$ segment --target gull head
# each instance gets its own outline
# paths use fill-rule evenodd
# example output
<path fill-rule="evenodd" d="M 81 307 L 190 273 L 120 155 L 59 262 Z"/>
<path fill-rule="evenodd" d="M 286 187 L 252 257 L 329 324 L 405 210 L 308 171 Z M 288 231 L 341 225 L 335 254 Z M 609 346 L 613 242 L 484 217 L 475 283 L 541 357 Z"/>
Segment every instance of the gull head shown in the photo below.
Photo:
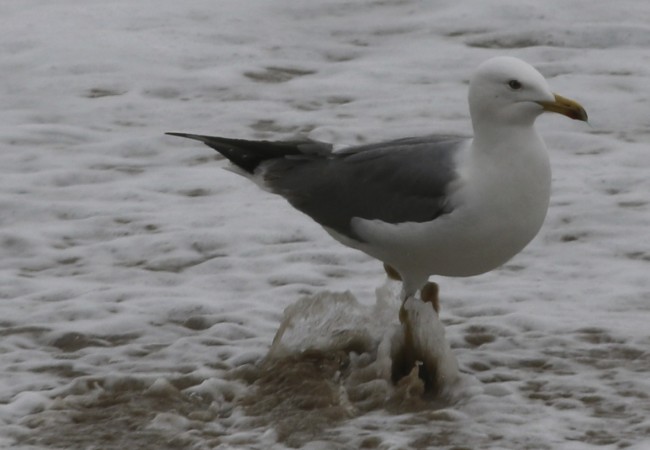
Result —
<path fill-rule="evenodd" d="M 519 59 L 512 57 L 495 57 L 484 62 L 475 71 L 470 81 L 469 94 L 470 111 L 475 129 L 482 124 L 491 127 L 496 125 L 531 126 L 539 115 L 546 111 L 558 113 L 577 120 L 587 121 L 587 113 L 581 105 L 574 101 L 553 93 L 544 78 L 534 67 Z"/>

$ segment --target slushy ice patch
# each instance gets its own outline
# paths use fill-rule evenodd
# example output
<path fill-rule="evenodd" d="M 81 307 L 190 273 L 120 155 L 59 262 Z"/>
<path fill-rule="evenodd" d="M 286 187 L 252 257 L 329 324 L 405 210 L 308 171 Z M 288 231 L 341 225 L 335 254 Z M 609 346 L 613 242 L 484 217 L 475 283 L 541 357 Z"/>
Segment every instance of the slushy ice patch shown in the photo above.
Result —
<path fill-rule="evenodd" d="M 254 449 L 277 441 L 294 448 L 319 439 L 337 439 L 336 426 L 375 410 L 398 414 L 419 411 L 432 411 L 455 402 L 465 390 L 455 360 L 445 339 L 443 327 L 431 303 L 410 298 L 401 310 L 396 286 L 390 283 L 378 290 L 375 305 L 363 305 L 351 294 L 326 292 L 299 300 L 287 308 L 267 355 L 252 363 L 243 363 L 212 370 L 198 368 L 184 374 L 159 368 L 145 372 L 74 377 L 69 385 L 44 396 L 38 407 L 28 408 L 18 426 L 9 434 L 19 443 L 81 450 L 93 445 L 106 449 L 116 449 L 136 445 L 140 448 L 213 448 L 220 445 L 239 445 Z"/>

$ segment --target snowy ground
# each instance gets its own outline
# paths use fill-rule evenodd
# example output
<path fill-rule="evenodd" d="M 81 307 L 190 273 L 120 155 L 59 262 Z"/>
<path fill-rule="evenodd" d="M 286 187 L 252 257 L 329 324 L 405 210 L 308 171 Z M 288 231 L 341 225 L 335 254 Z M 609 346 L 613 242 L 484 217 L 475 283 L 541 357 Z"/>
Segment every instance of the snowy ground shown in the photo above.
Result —
<path fill-rule="evenodd" d="M 77 1 L 3 0 L 0 6 L 0 150 L 0 447 L 18 449 L 324 448 L 650 449 L 650 148 L 650 5 L 643 1 L 507 1 L 328 0 L 319 2 L 210 0 Z M 342 145 L 435 132 L 471 133 L 465 97 L 469 73 L 487 57 L 506 54 L 521 57 L 541 69 L 555 91 L 580 101 L 590 114 L 591 126 L 558 117 L 542 117 L 537 123 L 552 151 L 554 187 L 551 209 L 541 234 L 524 252 L 498 271 L 470 279 L 441 279 L 441 318 L 467 387 L 453 404 L 424 403 L 387 383 L 372 370 L 378 338 L 398 319 L 390 291 L 379 263 L 338 244 L 310 220 L 242 178 L 220 169 L 224 164 L 209 148 L 162 135 L 169 130 L 277 140 L 301 134 Z M 323 351 L 263 364 L 286 308 L 306 297 L 322 303 L 320 313 L 301 311 L 315 326 L 301 338 L 320 342 Z M 353 337 L 356 353 L 338 345 L 318 324 L 322 317 L 341 317 L 337 331 Z"/>

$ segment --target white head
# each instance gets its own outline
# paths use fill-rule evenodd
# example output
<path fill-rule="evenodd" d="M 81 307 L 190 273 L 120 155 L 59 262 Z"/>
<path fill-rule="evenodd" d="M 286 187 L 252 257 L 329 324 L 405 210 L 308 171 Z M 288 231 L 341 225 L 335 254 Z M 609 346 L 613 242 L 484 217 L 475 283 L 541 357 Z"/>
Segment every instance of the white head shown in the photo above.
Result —
<path fill-rule="evenodd" d="M 516 125 L 530 126 L 539 115 L 545 111 L 557 112 L 572 118 L 586 121 L 587 115 L 583 108 L 577 103 L 552 93 L 545 79 L 534 67 L 523 61 L 513 57 L 495 57 L 481 64 L 474 73 L 470 81 L 469 94 L 470 111 L 476 132 L 477 125 L 493 126 L 497 124 L 504 125 Z"/>

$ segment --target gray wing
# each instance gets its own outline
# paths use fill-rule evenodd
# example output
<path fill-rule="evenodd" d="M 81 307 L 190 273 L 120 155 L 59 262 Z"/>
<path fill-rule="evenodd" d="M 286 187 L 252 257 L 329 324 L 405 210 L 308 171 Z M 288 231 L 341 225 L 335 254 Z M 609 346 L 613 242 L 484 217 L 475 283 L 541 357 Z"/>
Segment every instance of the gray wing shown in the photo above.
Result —
<path fill-rule="evenodd" d="M 356 217 L 393 223 L 430 221 L 452 210 L 446 198 L 447 186 L 457 177 L 454 165 L 454 156 L 466 139 L 453 136 L 429 136 L 354 147 L 327 155 L 292 155 L 277 159 L 268 160 L 263 172 L 265 185 L 272 191 L 286 198 L 294 207 L 308 215 L 322 225 L 354 239 L 361 240 L 351 227 L 351 220 Z"/>

